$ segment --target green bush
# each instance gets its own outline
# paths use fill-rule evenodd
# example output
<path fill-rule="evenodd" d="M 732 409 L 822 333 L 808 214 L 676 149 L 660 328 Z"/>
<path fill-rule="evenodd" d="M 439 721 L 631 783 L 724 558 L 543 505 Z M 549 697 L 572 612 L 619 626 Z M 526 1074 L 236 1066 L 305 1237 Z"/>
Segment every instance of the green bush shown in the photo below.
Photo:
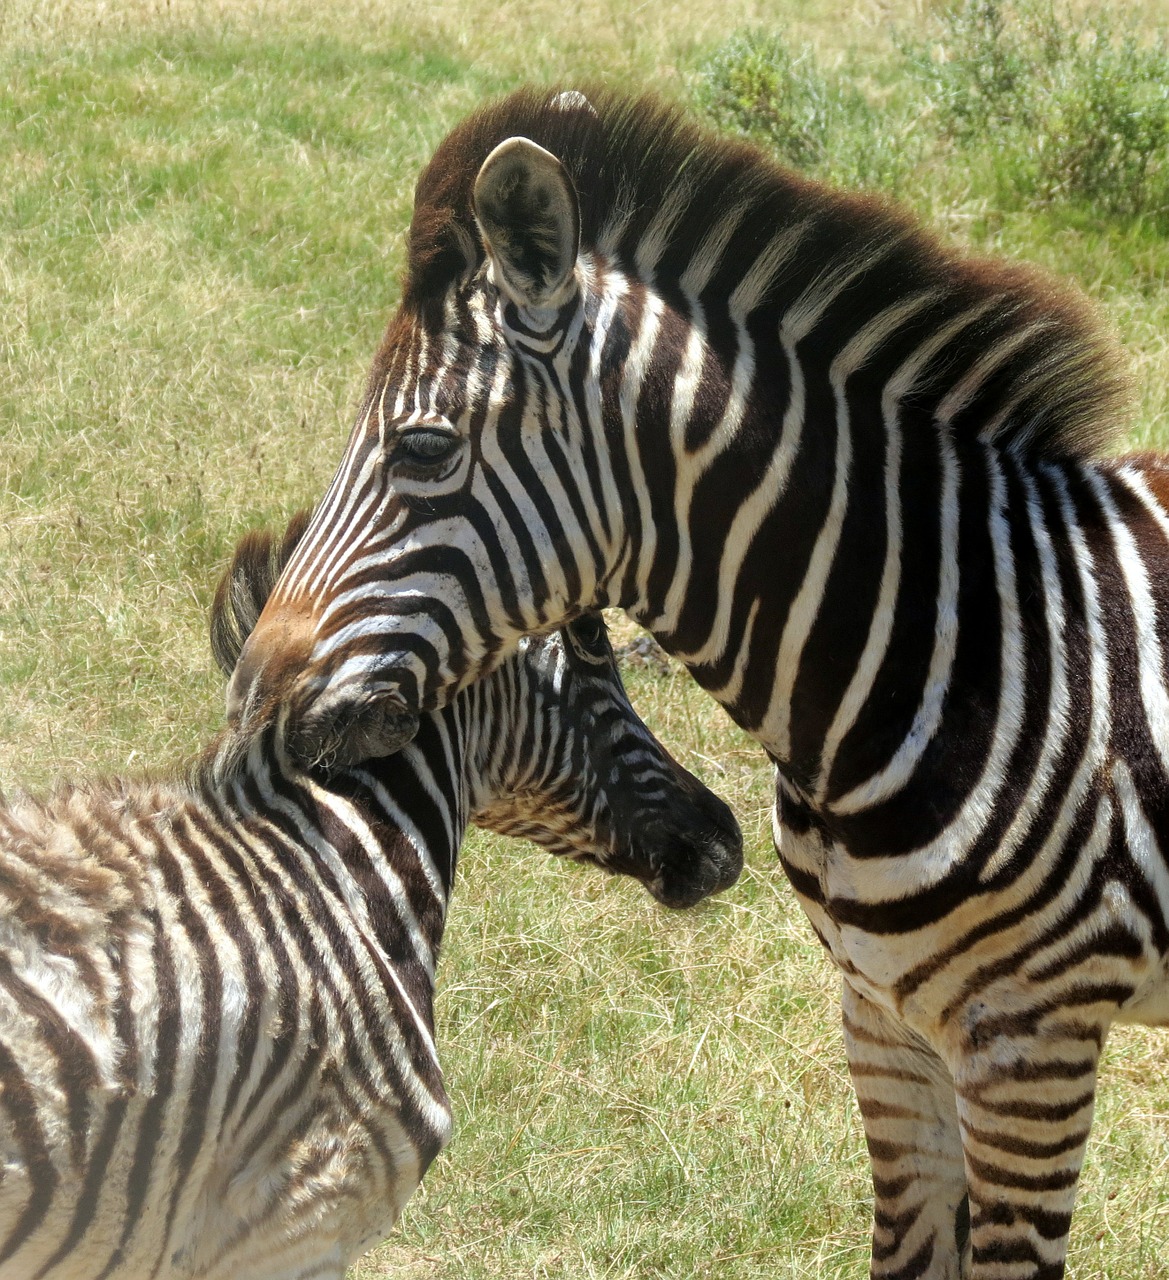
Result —
<path fill-rule="evenodd" d="M 718 48 L 700 67 L 695 92 L 697 104 L 720 128 L 754 138 L 773 151 L 781 161 L 809 173 L 850 185 L 897 189 L 908 170 L 905 120 L 899 113 L 876 108 L 846 72 L 829 73 L 820 68 L 811 49 L 790 49 L 779 35 L 760 32 L 740 34 Z"/>
<path fill-rule="evenodd" d="M 809 50 L 793 54 L 777 35 L 749 34 L 733 38 L 705 64 L 700 99 L 718 125 L 764 138 L 779 157 L 792 165 L 811 168 L 824 164 L 830 153 L 830 142 L 847 117 L 867 112 L 867 102 L 857 93 L 851 102 L 817 67 Z"/>
<path fill-rule="evenodd" d="M 940 38 L 927 45 L 905 42 L 901 48 L 907 67 L 931 103 L 938 132 L 962 151 L 992 156 L 999 198 L 1027 204 L 1067 200 L 1087 203 L 1106 215 L 1144 215 L 1169 223 L 1169 49 L 1141 46 L 1131 34 L 1115 32 L 1111 16 L 1098 9 L 1077 18 L 1051 0 L 962 0 L 939 14 Z"/>
<path fill-rule="evenodd" d="M 912 191 L 913 175 L 924 166 L 949 166 L 1001 208 L 1080 207 L 1097 216 L 1147 219 L 1155 227 L 1169 230 L 1169 45 L 1140 43 L 1101 10 L 1075 16 L 1052 0 L 961 0 L 937 14 L 925 35 L 901 36 L 887 64 L 822 69 L 809 49 L 792 49 L 776 34 L 741 34 L 720 47 L 697 71 L 696 102 L 720 127 L 750 135 L 771 148 L 780 159 L 822 178 L 904 194 Z"/>

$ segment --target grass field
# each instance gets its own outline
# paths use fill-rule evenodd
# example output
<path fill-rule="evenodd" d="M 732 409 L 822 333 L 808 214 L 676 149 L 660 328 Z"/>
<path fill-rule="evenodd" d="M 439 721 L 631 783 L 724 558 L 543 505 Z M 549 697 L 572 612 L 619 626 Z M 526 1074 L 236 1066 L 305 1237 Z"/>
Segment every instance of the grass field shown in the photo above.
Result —
<path fill-rule="evenodd" d="M 1077 281 L 1099 301 L 1132 355 L 1135 444 L 1169 444 L 1169 212 L 1105 208 L 1100 194 L 1068 201 L 1049 184 L 1032 197 L 1002 168 L 939 131 L 938 98 L 904 78 L 905 42 L 938 48 L 936 14 L 907 0 L 733 0 L 677 6 L 553 0 L 460 0 L 439 6 L 406 0 L 109 0 L 0 0 L 0 783 L 46 786 L 58 775 L 159 765 L 192 753 L 222 719 L 222 685 L 209 663 L 205 614 L 217 574 L 238 534 L 314 501 L 334 468 L 366 366 L 394 300 L 414 176 L 438 139 L 467 108 L 526 79 L 583 78 L 663 90 L 783 147 L 786 138 L 749 94 L 732 117 L 712 69 L 746 65 L 727 40 L 744 28 L 782 36 L 826 142 L 810 163 L 827 172 L 863 155 L 892 157 L 873 171 L 951 236 L 976 248 L 1025 256 Z M 760 755 L 684 677 L 631 667 L 630 691 L 653 728 L 737 809 L 749 842 L 746 875 L 727 897 L 683 916 L 663 913 L 636 888 L 551 862 L 523 846 L 478 838 L 466 850 L 441 976 L 440 1034 L 458 1130 L 393 1239 L 362 1262 L 356 1277 L 863 1277 L 867 1266 L 869 1176 L 838 1029 L 835 980 L 775 865 L 767 831 L 768 774 Z M 1169 1280 L 1169 1033 L 1122 1029 L 1111 1043 L 1072 1247 L 1073 1276 Z M 1115 8 L 1141 49 L 1165 50 L 1156 1 Z"/>

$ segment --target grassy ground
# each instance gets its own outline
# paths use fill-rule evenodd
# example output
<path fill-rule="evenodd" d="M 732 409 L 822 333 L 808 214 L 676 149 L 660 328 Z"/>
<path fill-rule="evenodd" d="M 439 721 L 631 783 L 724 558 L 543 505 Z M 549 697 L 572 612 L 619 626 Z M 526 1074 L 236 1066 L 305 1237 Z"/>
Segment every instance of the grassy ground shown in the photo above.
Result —
<path fill-rule="evenodd" d="M 471 105 L 526 78 L 588 77 L 701 97 L 701 70 L 736 28 L 776 30 L 826 76 L 846 72 L 877 104 L 896 97 L 893 21 L 928 40 L 928 16 L 904 0 L 740 0 L 679 6 L 549 0 L 450 3 L 266 0 L 0 0 L 0 668 L 0 781 L 44 785 L 60 774 L 161 763 L 194 750 L 220 720 L 223 692 L 206 652 L 205 611 L 220 564 L 243 528 L 280 520 L 321 492 L 341 447 L 356 391 L 394 298 L 413 177 L 439 137 Z M 528 848 L 478 839 L 467 850 L 444 963 L 440 1030 L 459 1131 L 392 1241 L 363 1262 L 357 1276 L 859 1277 L 865 1273 L 869 1177 L 837 1028 L 835 981 L 775 867 L 767 836 L 768 777 L 758 754 L 686 679 L 634 669 L 633 696 L 661 736 L 736 807 L 750 842 L 745 879 L 726 899 L 684 916 L 665 915 L 634 888 L 544 860 Z M 905 194 L 950 234 L 981 248 L 1026 255 L 1079 280 L 1103 305 L 1132 353 L 1136 394 L 1133 441 L 1164 443 L 1169 392 L 1169 243 L 1155 226 L 1049 202 L 1001 205 L 970 167 L 949 162 L 944 148 L 921 161 Z M 1165 1033 L 1124 1029 L 1112 1043 L 1072 1252 L 1075 1275 L 1169 1280 L 1169 1086 L 1164 1075 Z M 1149 39 L 1157 4 L 1125 6 Z M 862 127 L 893 129 L 897 113 L 876 110 Z"/>

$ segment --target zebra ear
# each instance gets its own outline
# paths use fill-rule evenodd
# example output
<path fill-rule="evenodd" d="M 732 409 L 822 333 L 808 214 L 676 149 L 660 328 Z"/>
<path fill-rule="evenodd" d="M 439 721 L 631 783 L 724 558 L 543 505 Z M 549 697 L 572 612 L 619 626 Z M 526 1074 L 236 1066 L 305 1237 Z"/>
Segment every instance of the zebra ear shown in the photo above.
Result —
<path fill-rule="evenodd" d="M 580 216 L 577 196 L 569 175 L 558 158 L 527 138 L 517 136 L 500 143 L 486 158 L 476 178 L 473 191 L 474 211 L 489 255 L 494 282 L 514 303 L 525 308 L 544 309 L 562 306 L 576 289 L 574 271 L 580 240 Z"/>

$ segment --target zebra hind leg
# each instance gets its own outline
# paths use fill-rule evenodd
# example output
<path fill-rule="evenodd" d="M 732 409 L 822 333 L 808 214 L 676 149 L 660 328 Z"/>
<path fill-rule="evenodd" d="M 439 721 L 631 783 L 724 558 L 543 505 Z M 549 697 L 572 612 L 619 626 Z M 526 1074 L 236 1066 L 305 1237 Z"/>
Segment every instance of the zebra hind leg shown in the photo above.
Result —
<path fill-rule="evenodd" d="M 850 1070 L 864 1124 L 871 1161 L 875 1201 L 871 1275 L 874 1280 L 963 1280 L 969 1267 L 967 1186 L 952 1077 L 941 1058 L 923 1041 L 844 981 L 843 988 L 844 1032 Z"/>

